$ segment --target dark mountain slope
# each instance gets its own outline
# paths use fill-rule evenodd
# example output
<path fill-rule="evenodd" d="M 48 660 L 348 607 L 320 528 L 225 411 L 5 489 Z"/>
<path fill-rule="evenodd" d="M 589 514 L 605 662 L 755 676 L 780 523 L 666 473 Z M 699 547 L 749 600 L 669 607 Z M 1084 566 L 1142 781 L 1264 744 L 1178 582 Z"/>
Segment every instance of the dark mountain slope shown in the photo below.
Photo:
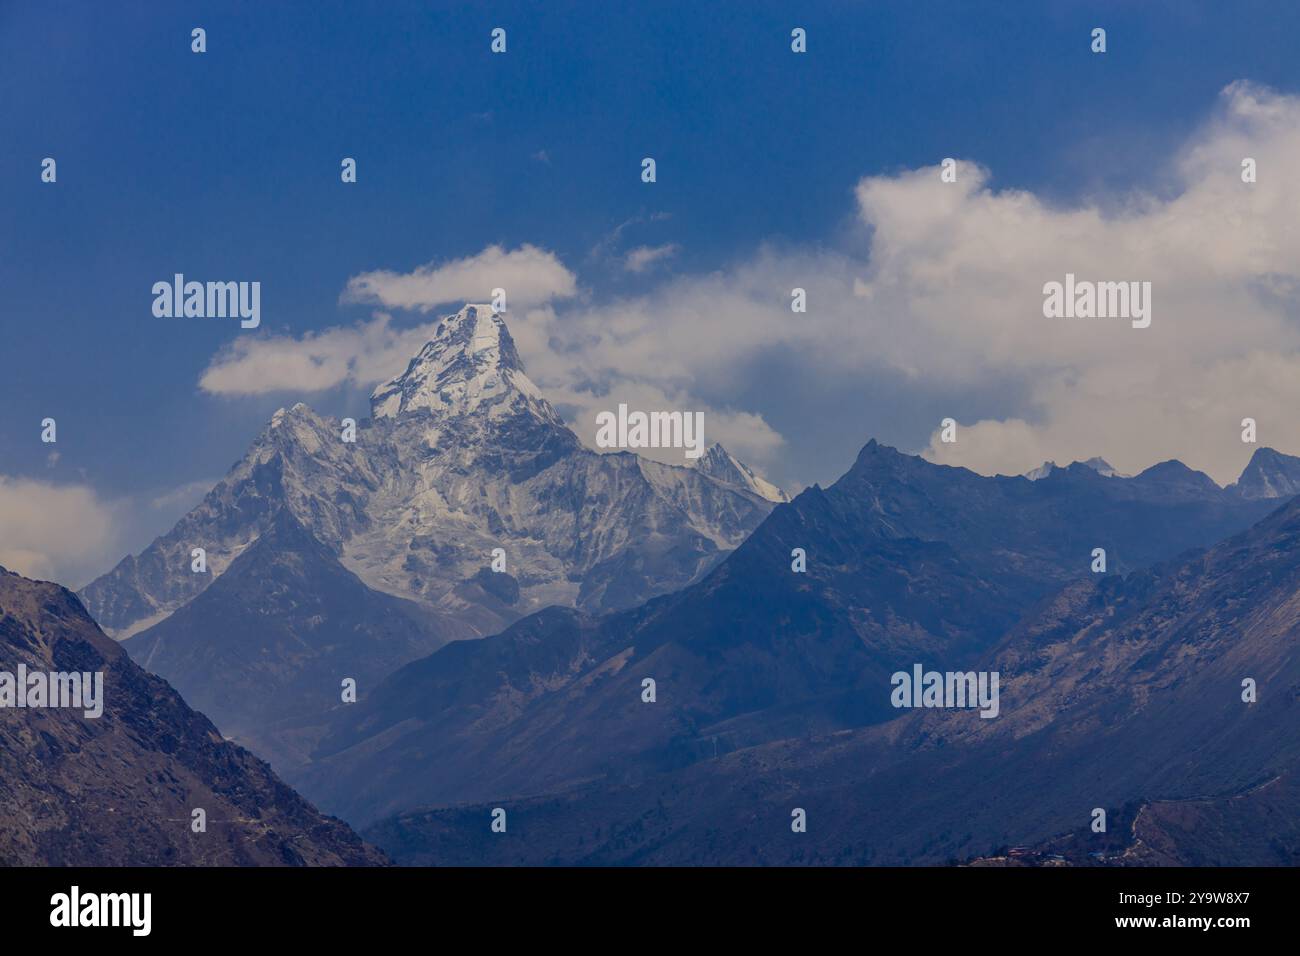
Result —
<path fill-rule="evenodd" d="M 341 713 L 308 767 L 290 778 L 322 804 L 360 823 L 409 806 L 537 794 L 600 779 L 629 782 L 729 750 L 867 725 L 898 716 L 878 690 L 894 671 L 920 661 L 946 670 L 969 666 L 1036 604 L 1070 581 L 1088 581 L 1092 547 L 1106 547 L 1112 570 L 1156 561 L 1240 527 L 1276 503 L 1233 499 L 1176 462 L 1131 479 L 1107 478 L 1080 464 L 1040 479 L 988 478 L 912 458 L 871 442 L 845 477 L 828 489 L 812 488 L 774 512 L 729 559 L 696 586 L 605 619 L 547 611 L 487 640 L 444 650 L 397 673 L 370 701 Z M 807 551 L 807 573 L 790 570 L 795 547 Z M 657 702 L 640 700 L 644 678 L 657 681 Z"/>
<path fill-rule="evenodd" d="M 1124 807 L 1148 805 L 1145 841 L 1173 843 L 1181 861 L 1268 863 L 1294 852 L 1294 827 L 1268 829 L 1270 816 L 1300 814 L 1293 785 L 1268 787 L 1277 777 L 1290 781 L 1300 766 L 1300 506 L 1293 501 L 1241 535 L 1161 569 L 1070 585 L 1016 629 L 977 666 L 1001 673 L 1001 716 L 988 720 L 969 710 L 912 711 L 889 724 L 812 738 L 783 740 L 726 754 L 628 785 L 589 785 L 558 794 L 512 801 L 515 840 L 481 841 L 487 805 L 420 811 L 389 819 L 371 832 L 401 860 L 454 862 L 474 853 L 486 862 L 683 863 L 933 863 L 988 854 L 1001 845 L 1032 844 L 1087 825 L 1094 807 L 1106 808 L 1118 824 Z M 807 809 L 808 833 L 789 832 L 791 808 Z M 1257 681 L 1258 702 L 1242 701 L 1244 678 Z M 1202 844 L 1190 831 L 1191 823 L 1207 831 Z M 885 698 L 891 689 L 883 683 L 871 692 Z"/>
<path fill-rule="evenodd" d="M 366 845 L 341 821 L 322 816 L 248 752 L 223 740 L 206 717 L 190 709 L 166 683 L 142 670 L 92 622 L 75 596 L 54 584 L 30 581 L 0 569 L 0 669 L 15 675 L 21 663 L 31 671 L 103 672 L 103 716 L 88 719 L 81 708 L 0 708 L 0 863 L 7 865 L 348 865 L 384 863 L 383 855 Z M 191 832 L 193 809 L 206 810 L 207 832 Z"/>

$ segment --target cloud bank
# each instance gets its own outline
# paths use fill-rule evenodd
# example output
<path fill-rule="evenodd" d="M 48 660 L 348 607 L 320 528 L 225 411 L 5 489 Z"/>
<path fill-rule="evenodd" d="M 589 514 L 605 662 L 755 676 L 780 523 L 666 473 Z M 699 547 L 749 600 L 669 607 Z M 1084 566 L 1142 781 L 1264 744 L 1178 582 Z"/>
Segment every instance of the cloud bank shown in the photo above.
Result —
<path fill-rule="evenodd" d="M 200 377 L 199 388 L 213 394 L 241 396 L 281 392 L 316 393 L 347 383 L 362 386 L 373 385 L 401 370 L 431 337 L 437 320 L 410 327 L 394 327 L 390 316 L 383 312 L 371 320 L 348 327 L 336 327 L 320 332 L 308 332 L 301 336 L 241 336 L 234 339 L 215 356 Z"/>
<path fill-rule="evenodd" d="M 809 394 L 843 383 L 878 379 L 891 383 L 888 400 L 870 408 L 844 408 L 834 428 L 860 446 L 885 421 L 938 397 L 992 390 L 999 397 L 996 414 L 972 415 L 957 402 L 945 412 L 960 423 L 957 444 L 938 442 L 939 420 L 917 428 L 911 450 L 984 473 L 1020 473 L 1050 458 L 1060 463 L 1101 454 L 1126 473 L 1175 456 L 1224 483 L 1233 480 L 1253 449 L 1240 443 L 1241 419 L 1257 419 L 1260 443 L 1300 453 L 1300 307 L 1300 198 L 1290 174 L 1300 163 L 1300 99 L 1237 82 L 1225 89 L 1204 125 L 1164 164 L 1171 187 L 1159 196 L 1100 197 L 1060 207 L 1024 190 L 992 188 L 990 173 L 973 160 L 959 160 L 956 183 L 941 180 L 940 165 L 863 178 L 853 192 L 852 221 L 870 236 L 866 246 L 850 237 L 816 248 L 762 246 L 722 272 L 664 278 L 648 292 L 602 301 L 573 301 L 577 280 L 553 254 L 528 245 L 510 254 L 494 246 L 474 257 L 407 273 L 369 272 L 350 281 L 344 298 L 420 313 L 484 296 L 484 287 L 511 287 L 511 327 L 531 375 L 590 441 L 595 413 L 618 403 L 706 411 L 706 437 L 762 464 L 785 456 L 785 438 L 768 423 L 780 402 L 798 411 Z M 422 342 L 429 326 L 400 329 L 382 314 L 368 323 L 295 338 L 240 338 L 204 372 L 203 387 L 217 393 L 323 389 L 347 380 L 369 384 L 395 374 Z M 1043 286 L 1069 274 L 1093 281 L 1140 281 L 1152 283 L 1152 325 L 1137 330 L 1125 319 L 1048 319 L 1043 314 Z M 791 312 L 791 289 L 807 290 L 807 313 Z M 776 359 L 789 377 L 771 382 L 762 370 Z M 1242 161 L 1255 160 L 1257 182 L 1242 182 Z M 645 269 L 656 260 L 648 246 L 637 260 Z M 519 278 L 499 278 L 507 262 Z"/>
<path fill-rule="evenodd" d="M 506 289 L 509 306 L 522 308 L 571 297 L 577 293 L 576 278 L 553 253 L 526 244 L 510 252 L 495 244 L 475 255 L 439 264 L 429 263 L 405 274 L 382 270 L 364 273 L 350 279 L 342 298 L 346 302 L 374 304 L 393 309 L 413 310 L 426 313 L 439 306 L 490 301 L 495 288 Z"/>
<path fill-rule="evenodd" d="M 114 508 L 98 497 L 92 488 L 83 485 L 59 484 L 0 475 L 0 566 L 32 578 L 82 583 L 78 577 L 97 567 L 112 551 L 114 542 Z"/>

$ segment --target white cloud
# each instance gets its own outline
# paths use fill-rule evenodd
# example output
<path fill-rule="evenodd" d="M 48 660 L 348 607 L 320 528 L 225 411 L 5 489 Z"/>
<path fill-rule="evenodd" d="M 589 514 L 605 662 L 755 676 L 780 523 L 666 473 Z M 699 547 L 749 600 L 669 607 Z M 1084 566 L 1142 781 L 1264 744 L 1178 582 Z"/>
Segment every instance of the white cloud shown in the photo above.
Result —
<path fill-rule="evenodd" d="M 355 276 L 349 281 L 343 297 L 348 302 L 373 303 L 390 308 L 428 312 L 439 306 L 489 301 L 495 288 L 506 290 L 508 307 L 522 308 L 571 297 L 577 293 L 576 278 L 553 253 L 525 243 L 516 250 L 508 251 L 497 245 L 490 246 L 475 255 L 438 264 L 431 262 L 408 273 L 379 270 Z"/>
<path fill-rule="evenodd" d="M 599 261 L 613 256 L 623 243 L 625 234 L 632 230 L 640 231 L 641 227 L 671 220 L 672 214 L 663 210 L 647 215 L 637 215 L 624 220 L 607 233 L 593 246 L 588 255 L 591 260 Z"/>
<path fill-rule="evenodd" d="M 369 321 L 348 327 L 337 327 L 321 332 L 308 332 L 301 336 L 243 336 L 236 338 L 214 357 L 200 379 L 200 388 L 212 394 L 253 395 L 284 391 L 307 393 L 323 391 L 343 384 L 372 385 L 399 372 L 431 337 L 437 321 L 406 328 L 394 328 L 389 315 L 381 313 Z"/>
<path fill-rule="evenodd" d="M 595 447 L 594 439 L 597 429 L 596 416 L 603 411 L 615 412 L 619 403 L 627 403 L 629 410 L 703 412 L 703 447 L 719 442 L 743 461 L 769 460 L 785 441 L 759 414 L 711 405 L 685 390 L 667 390 L 652 383 L 627 379 L 612 382 L 598 390 L 582 390 L 559 384 L 544 389 L 549 400 L 559 408 L 572 428 L 589 447 Z M 673 448 L 655 449 L 637 449 L 639 455 L 673 464 L 686 464 L 682 449 Z"/>
<path fill-rule="evenodd" d="M 1300 323 L 1296 322 L 1300 269 L 1300 199 L 1289 174 L 1300 162 L 1300 100 L 1238 83 L 1225 90 L 1214 116 L 1168 164 L 1176 196 L 1057 207 L 1024 190 L 991 190 L 987 171 L 962 161 L 957 184 L 942 183 L 938 166 L 863 179 L 856 189 L 858 216 L 872 231 L 869 258 L 846 249 L 765 249 L 725 272 L 668 281 L 645 296 L 564 313 L 533 339 L 550 344 L 537 377 L 547 385 L 573 375 L 612 395 L 632 383 L 655 384 L 666 391 L 719 396 L 753 384 L 743 376 L 774 351 L 789 358 L 800 379 L 771 384 L 780 401 L 799 403 L 800 393 L 832 382 L 884 375 L 897 382 L 895 405 L 901 411 L 921 398 L 1002 389 L 1009 410 L 994 420 L 974 422 L 957 402 L 949 413 L 963 425 L 955 446 L 932 441 L 927 452 L 933 459 L 986 472 L 1020 473 L 1048 458 L 1061 462 L 1102 454 L 1123 472 L 1135 472 L 1165 458 L 1178 457 L 1225 483 L 1234 479 L 1253 450 L 1239 441 L 1241 418 L 1257 418 L 1261 442 L 1300 453 Z M 1043 284 L 1069 273 L 1096 280 L 1139 280 L 1153 283 L 1152 327 L 1134 330 L 1127 320 L 1046 319 L 1042 314 Z M 845 409 L 841 429 L 860 429 L 863 442 L 892 410 L 883 407 L 864 417 Z M 808 313 L 790 313 L 790 289 L 808 289 Z M 1241 182 L 1241 160 L 1249 155 L 1258 161 L 1259 182 Z"/>
<path fill-rule="evenodd" d="M 112 551 L 114 533 L 114 507 L 99 499 L 92 489 L 83 485 L 62 485 L 0 475 L 0 565 L 29 577 L 81 583 L 79 577 Z"/>
<path fill-rule="evenodd" d="M 1055 210 L 1026 192 L 991 192 L 984 171 L 967 164 L 957 185 L 935 190 L 935 169 L 863 181 L 857 190 L 862 216 L 876 228 L 869 274 L 859 289 L 871 307 L 893 316 L 907 334 L 884 342 L 887 360 L 928 377 L 970 383 L 1002 374 L 1026 383 L 1029 405 L 1007 420 L 968 422 L 956 444 L 929 443 L 930 458 L 983 471 L 1019 472 L 1050 458 L 1062 463 L 1100 453 L 1122 471 L 1136 471 L 1164 458 L 1179 457 L 1223 483 L 1233 480 L 1252 450 L 1240 442 L 1240 419 L 1257 418 L 1261 442 L 1300 452 L 1300 325 L 1295 321 L 1300 274 L 1300 197 L 1288 180 L 1300 156 L 1300 101 L 1239 83 L 1225 89 L 1217 115 L 1169 166 L 1182 188 L 1172 200 L 1140 199 L 1110 215 L 1093 206 Z M 1149 329 L 1135 330 L 1125 320 L 1045 319 L 1041 311 L 1043 283 L 1068 273 L 1099 280 L 1145 280 L 1153 283 L 1153 322 Z M 1255 157 L 1261 174 L 1255 185 L 1241 182 L 1241 161 Z"/>
<path fill-rule="evenodd" d="M 149 506 L 153 511 L 168 514 L 175 513 L 177 518 L 191 510 L 199 504 L 207 493 L 219 482 L 221 478 L 206 478 L 187 482 L 177 487 L 155 495 L 149 501 Z"/>
<path fill-rule="evenodd" d="M 787 453 L 767 418 L 778 406 L 802 422 L 805 397 L 842 382 L 881 381 L 891 390 L 882 405 L 844 410 L 832 430 L 860 445 L 886 422 L 940 396 L 996 393 L 999 412 L 980 421 L 957 402 L 947 413 L 962 423 L 955 446 L 930 440 L 929 457 L 988 473 L 1018 473 L 1051 458 L 1060 463 L 1101 454 L 1123 472 L 1133 473 L 1163 458 L 1178 457 L 1225 483 L 1235 477 L 1252 451 L 1238 440 L 1242 417 L 1258 419 L 1261 443 L 1300 453 L 1300 306 L 1300 195 L 1290 179 L 1300 160 L 1300 99 L 1236 83 L 1225 90 L 1210 119 L 1165 165 L 1171 182 L 1161 197 L 1103 198 L 1060 207 L 1024 190 L 993 190 L 988 172 L 972 161 L 960 161 L 957 183 L 942 183 L 937 166 L 865 178 L 855 188 L 856 219 L 870 230 L 869 254 L 850 241 L 809 248 L 765 246 L 723 271 L 667 279 L 645 294 L 594 304 L 553 305 L 574 295 L 577 280 L 550 254 L 526 245 L 512 254 L 493 247 L 478 256 L 404 275 L 373 272 L 348 284 L 351 296 L 424 312 L 438 302 L 481 298 L 499 284 L 511 290 L 511 329 L 531 376 L 591 440 L 586 416 L 619 403 L 706 411 L 706 431 L 742 457 L 771 462 Z M 348 380 L 368 384 L 393 374 L 422 344 L 431 325 L 401 332 L 381 316 L 368 324 L 290 339 L 240 339 L 209 366 L 202 383 L 209 391 L 258 392 L 280 386 L 309 392 Z M 1070 272 L 1083 279 L 1152 282 L 1152 327 L 1134 330 L 1126 320 L 1047 319 L 1042 315 L 1043 285 Z M 512 261 L 534 284 L 532 308 L 486 263 Z M 1258 163 L 1258 183 L 1241 183 L 1241 160 L 1249 155 Z M 790 312 L 790 290 L 807 289 L 808 312 Z M 775 355 L 786 379 L 770 382 L 762 371 Z M 625 224 L 592 254 L 616 246 Z"/>
<path fill-rule="evenodd" d="M 666 260 L 674 256 L 679 251 L 679 246 L 673 242 L 656 246 L 639 246 L 629 251 L 624 258 L 624 267 L 627 271 L 639 274 L 644 272 L 655 264 Z"/>

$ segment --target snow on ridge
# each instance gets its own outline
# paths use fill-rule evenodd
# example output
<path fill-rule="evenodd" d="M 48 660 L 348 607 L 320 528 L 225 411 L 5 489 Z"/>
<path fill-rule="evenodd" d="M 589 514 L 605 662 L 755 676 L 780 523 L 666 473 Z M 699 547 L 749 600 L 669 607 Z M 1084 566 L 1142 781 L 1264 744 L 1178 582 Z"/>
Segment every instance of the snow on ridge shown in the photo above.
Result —
<path fill-rule="evenodd" d="M 391 418 L 407 412 L 424 410 L 438 416 L 473 413 L 485 407 L 492 417 L 510 413 L 522 404 L 544 421 L 559 422 L 559 417 L 526 374 L 503 318 L 486 305 L 467 304 L 458 312 L 441 318 L 433 339 L 426 343 L 401 374 L 375 388 L 371 397 L 373 418 Z"/>
<path fill-rule="evenodd" d="M 741 487 L 770 502 L 782 503 L 790 500 L 782 489 L 758 475 L 752 468 L 734 457 L 719 443 L 714 443 L 696 463 L 694 467 L 703 473 L 725 483 Z"/>

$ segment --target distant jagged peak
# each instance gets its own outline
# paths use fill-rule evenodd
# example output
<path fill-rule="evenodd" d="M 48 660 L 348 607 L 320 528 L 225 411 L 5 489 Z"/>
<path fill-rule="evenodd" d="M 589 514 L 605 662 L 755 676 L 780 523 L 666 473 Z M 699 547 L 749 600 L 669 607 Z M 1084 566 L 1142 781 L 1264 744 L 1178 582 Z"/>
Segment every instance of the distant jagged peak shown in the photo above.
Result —
<path fill-rule="evenodd" d="M 724 483 L 743 488 L 769 501 L 780 503 L 789 502 L 789 497 L 782 489 L 758 475 L 752 468 L 735 458 L 719 443 L 714 443 L 707 450 L 693 465 L 698 471 Z"/>
<path fill-rule="evenodd" d="M 1111 477 L 1126 478 L 1130 476 L 1121 473 L 1102 457 L 1095 456 L 1085 460 L 1072 462 L 1072 465 L 1080 465 L 1089 469 L 1104 477 Z M 1041 480 L 1060 468 L 1053 460 L 1047 460 L 1041 465 L 1023 474 L 1024 477 L 1032 481 Z"/>
<path fill-rule="evenodd" d="M 305 403 L 299 402 L 290 407 L 282 407 L 277 410 L 255 440 L 248 456 L 261 461 L 289 452 L 291 457 L 301 454 L 316 455 L 343 454 L 336 446 L 338 434 L 337 421 L 320 415 Z"/>
<path fill-rule="evenodd" d="M 859 452 L 851 471 L 866 467 L 883 466 L 892 467 L 910 460 L 929 461 L 918 456 L 905 454 L 894 447 L 879 442 L 874 438 L 870 438 Z"/>
<path fill-rule="evenodd" d="M 1289 497 L 1300 493 L 1300 457 L 1283 454 L 1270 447 L 1261 447 L 1254 452 L 1248 464 L 1232 487 L 1239 496 L 1244 498 L 1263 499 Z"/>
<path fill-rule="evenodd" d="M 281 407 L 273 414 L 269 424 L 272 427 L 280 427 L 288 417 L 300 415 L 306 413 L 314 415 L 311 407 L 302 402 L 297 402 L 290 408 Z"/>
<path fill-rule="evenodd" d="M 1090 468 L 1104 477 L 1130 477 L 1122 474 L 1104 459 L 1097 455 L 1079 463 Z"/>

